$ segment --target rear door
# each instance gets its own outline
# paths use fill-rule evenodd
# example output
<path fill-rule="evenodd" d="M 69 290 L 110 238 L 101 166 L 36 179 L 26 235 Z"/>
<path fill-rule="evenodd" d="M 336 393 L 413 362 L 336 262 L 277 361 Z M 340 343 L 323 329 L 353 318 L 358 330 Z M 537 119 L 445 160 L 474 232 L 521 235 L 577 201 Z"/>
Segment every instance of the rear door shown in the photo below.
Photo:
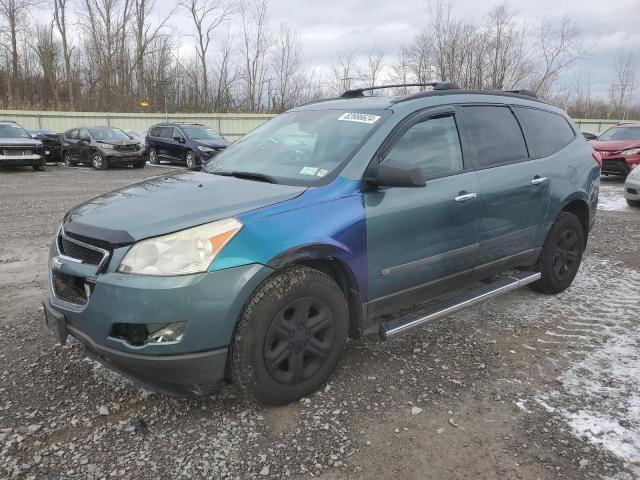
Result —
<path fill-rule="evenodd" d="M 537 238 L 540 227 L 544 222 L 549 203 L 549 179 L 539 162 L 533 161 L 523 130 L 510 106 L 481 104 L 464 106 L 462 110 L 466 138 L 473 151 L 472 160 L 478 175 L 482 197 L 480 212 L 478 265 L 477 272 L 492 271 L 494 267 L 528 258 L 533 254 L 531 250 L 538 246 Z"/>
<path fill-rule="evenodd" d="M 77 141 L 78 143 L 78 135 L 79 129 L 73 129 L 69 130 L 65 133 L 65 139 L 67 144 L 66 148 L 70 155 L 73 160 L 77 160 L 78 158 Z"/>
<path fill-rule="evenodd" d="M 426 179 L 426 187 L 389 187 L 368 191 L 364 194 L 367 226 L 367 246 L 369 269 L 369 297 L 374 300 L 369 304 L 370 312 L 392 310 L 394 306 L 406 305 L 414 299 L 423 300 L 434 294 L 447 281 L 457 282 L 459 278 L 469 277 L 477 256 L 477 230 L 479 222 L 479 187 L 476 172 L 467 170 L 466 152 L 460 142 L 455 110 L 451 107 L 430 110 L 416 116 L 397 129 L 375 161 L 399 160 L 419 165 Z"/>

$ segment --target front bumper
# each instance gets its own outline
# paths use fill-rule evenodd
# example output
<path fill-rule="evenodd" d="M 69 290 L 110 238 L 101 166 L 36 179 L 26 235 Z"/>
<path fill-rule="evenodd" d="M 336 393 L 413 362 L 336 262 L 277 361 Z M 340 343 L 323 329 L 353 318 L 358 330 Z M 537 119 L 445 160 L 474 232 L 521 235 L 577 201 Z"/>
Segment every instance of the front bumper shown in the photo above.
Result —
<path fill-rule="evenodd" d="M 119 351 L 100 344 L 95 341 L 88 335 L 79 329 L 67 324 L 66 331 L 84 345 L 87 355 L 103 365 L 138 384 L 150 389 L 172 396 L 195 396 L 204 395 L 218 390 L 223 383 L 227 356 L 227 348 L 221 348 L 208 351 L 188 354 L 160 356 L 151 356 Z M 65 317 L 62 313 L 52 306 L 49 297 L 44 302 L 44 308 L 54 315 Z"/>
<path fill-rule="evenodd" d="M 615 157 L 609 157 L 603 158 L 603 163 L 601 169 L 602 173 L 625 176 L 629 174 L 632 169 L 640 164 L 640 156 L 628 157 L 617 156 Z"/>
<path fill-rule="evenodd" d="M 625 183 L 624 190 L 625 188 L 625 197 L 627 200 L 640 201 L 640 179 L 632 179 L 628 177 Z M 639 166 L 635 168 L 640 168 Z"/>
<path fill-rule="evenodd" d="M 72 276 L 91 286 L 91 292 L 85 304 L 73 304 L 56 296 L 52 280 L 49 284 L 49 297 L 45 302 L 45 307 L 64 317 L 63 326 L 66 331 L 85 345 L 88 354 L 109 368 L 151 389 L 174 395 L 202 395 L 218 388 L 224 377 L 228 344 L 231 343 L 236 322 L 247 300 L 255 289 L 274 270 L 262 265 L 254 264 L 199 274 L 174 277 L 153 277 L 116 273 L 114 265 L 110 265 L 105 273 L 93 274 L 90 265 L 67 261 L 52 248 L 52 256 L 59 262 L 54 262 L 57 274 Z M 165 324 L 186 321 L 186 328 L 182 340 L 176 343 L 133 345 L 121 338 L 113 336 L 115 324 Z"/>
<path fill-rule="evenodd" d="M 112 150 L 103 150 L 103 154 L 104 156 L 110 164 L 119 164 L 128 165 L 143 161 L 146 161 L 144 150 L 132 151 L 124 152 L 120 152 Z"/>
<path fill-rule="evenodd" d="M 18 155 L 14 156 L 4 155 L 0 155 L 0 166 L 36 166 L 45 165 L 45 158 L 42 156 L 33 154 L 35 155 Z"/>

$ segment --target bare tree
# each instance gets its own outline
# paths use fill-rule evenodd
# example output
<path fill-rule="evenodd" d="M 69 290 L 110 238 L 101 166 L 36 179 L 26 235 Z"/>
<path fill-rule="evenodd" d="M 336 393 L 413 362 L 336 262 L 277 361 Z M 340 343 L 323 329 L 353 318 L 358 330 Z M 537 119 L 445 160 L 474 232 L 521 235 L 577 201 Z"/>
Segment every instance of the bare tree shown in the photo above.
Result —
<path fill-rule="evenodd" d="M 262 102 L 266 82 L 267 68 L 266 57 L 272 42 L 272 38 L 268 28 L 267 16 L 268 10 L 268 0 L 240 0 L 239 7 L 242 40 L 240 48 L 244 66 L 242 76 L 244 87 L 245 107 L 250 111 L 256 111 L 263 108 Z"/>
<path fill-rule="evenodd" d="M 339 94 L 346 90 L 351 89 L 352 81 L 357 80 L 356 63 L 356 49 L 342 49 L 338 54 L 335 61 L 331 67 L 334 84 L 333 88 L 334 92 Z"/>
<path fill-rule="evenodd" d="M 549 93 L 555 81 L 560 73 L 585 54 L 579 39 L 579 30 L 575 21 L 571 20 L 567 15 L 558 20 L 545 19 L 540 27 L 538 35 L 538 44 L 539 56 L 542 60 L 541 70 L 534 75 L 529 88 L 543 97 Z"/>
<path fill-rule="evenodd" d="M 366 81 L 369 86 L 374 86 L 379 78 L 382 69 L 385 56 L 384 52 L 381 48 L 377 47 L 373 47 L 367 51 L 366 60 L 366 73 L 365 77 Z"/>
<path fill-rule="evenodd" d="M 638 70 L 638 57 L 636 53 L 631 51 L 620 52 L 616 58 L 614 67 L 616 75 L 615 79 L 615 83 L 611 85 L 610 97 L 610 101 L 613 113 L 617 118 L 628 119 L 628 108 L 633 97 L 636 85 L 636 77 Z"/>
<path fill-rule="evenodd" d="M 209 81 L 207 67 L 207 56 L 209 49 L 213 32 L 219 26 L 232 14 L 232 6 L 224 0 L 181 0 L 178 4 L 186 9 L 190 12 L 196 31 L 194 35 L 196 42 L 196 51 L 200 64 L 201 70 L 202 86 L 200 95 L 204 110 L 208 108 L 210 95 L 209 88 Z"/>
<path fill-rule="evenodd" d="M 14 98 L 14 90 L 18 84 L 20 75 L 19 66 L 18 35 L 26 19 L 26 14 L 29 9 L 40 3 L 39 0 L 0 0 L 0 18 L 6 25 L 7 29 L 1 29 L 4 31 L 2 36 L 7 37 L 10 45 L 11 70 L 7 78 L 7 88 L 10 101 Z M 8 45 L 3 41 L 3 45 Z"/>
<path fill-rule="evenodd" d="M 72 48 L 70 47 L 67 32 L 67 20 L 66 16 L 67 12 L 67 0 L 54 0 L 54 21 L 59 34 L 61 38 L 63 56 L 65 73 L 65 81 L 71 110 L 75 109 L 75 99 L 71 67 L 71 58 Z"/>
<path fill-rule="evenodd" d="M 273 103 L 275 111 L 283 111 L 293 106 L 298 99 L 304 86 L 301 78 L 302 58 L 301 46 L 297 33 L 290 27 L 286 24 L 282 23 L 275 38 L 274 45 L 274 53 L 272 59 L 272 68 L 274 79 L 275 98 Z"/>

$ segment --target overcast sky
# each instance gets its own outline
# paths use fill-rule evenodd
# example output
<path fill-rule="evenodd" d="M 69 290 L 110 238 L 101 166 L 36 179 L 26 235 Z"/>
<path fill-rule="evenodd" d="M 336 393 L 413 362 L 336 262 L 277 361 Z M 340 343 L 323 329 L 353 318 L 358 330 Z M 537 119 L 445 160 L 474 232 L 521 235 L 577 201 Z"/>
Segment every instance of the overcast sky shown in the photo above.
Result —
<path fill-rule="evenodd" d="M 308 68 L 327 66 L 333 61 L 338 51 L 346 47 L 364 51 L 373 46 L 381 47 L 388 56 L 386 62 L 391 63 L 401 44 L 408 41 L 427 24 L 428 0 L 270 0 L 269 20 L 274 29 L 281 22 L 285 22 L 297 29 L 302 42 L 305 60 Z M 575 19 L 580 29 L 583 46 L 588 49 L 587 57 L 576 63 L 561 79 L 562 84 L 568 86 L 575 84 L 575 79 L 580 77 L 584 83 L 590 78 L 593 94 L 608 95 L 610 84 L 614 82 L 614 63 L 616 55 L 623 50 L 635 51 L 640 57 L 640 0 L 511 0 L 507 3 L 532 30 L 546 17 L 559 18 L 566 14 Z M 499 2 L 484 2 L 468 0 L 456 0 L 454 8 L 458 15 L 469 21 L 478 20 Z M 173 20 L 180 32 L 190 28 L 189 18 L 184 12 L 177 15 Z M 173 3 L 167 0 L 157 0 L 164 8 Z M 189 39 L 185 37 L 182 50 L 188 49 Z M 640 98 L 640 84 L 636 89 L 636 98 Z"/>

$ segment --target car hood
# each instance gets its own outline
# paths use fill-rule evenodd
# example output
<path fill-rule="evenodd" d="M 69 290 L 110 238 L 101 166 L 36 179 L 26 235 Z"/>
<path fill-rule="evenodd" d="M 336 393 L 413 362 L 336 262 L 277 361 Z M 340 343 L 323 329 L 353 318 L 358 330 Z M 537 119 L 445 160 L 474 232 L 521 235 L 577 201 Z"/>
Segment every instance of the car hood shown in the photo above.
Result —
<path fill-rule="evenodd" d="M 636 148 L 640 147 L 640 140 L 620 140 L 602 141 L 594 140 L 590 142 L 594 149 L 598 151 L 618 151 L 627 149 Z"/>
<path fill-rule="evenodd" d="M 105 241 L 115 245 L 125 245 L 141 239 L 168 233 L 236 215 L 252 210 L 292 199 L 303 193 L 306 187 L 273 184 L 191 171 L 180 172 L 154 177 L 96 197 L 74 208 L 65 216 L 64 227 L 66 232 Z"/>
<path fill-rule="evenodd" d="M 19 145 L 33 146 L 34 147 L 41 145 L 41 141 L 36 139 L 28 138 L 0 138 L 0 145 L 10 146 Z"/>
<path fill-rule="evenodd" d="M 226 148 L 231 143 L 224 139 L 213 139 L 209 140 L 201 139 L 194 139 L 193 141 L 197 144 L 213 148 Z"/>

